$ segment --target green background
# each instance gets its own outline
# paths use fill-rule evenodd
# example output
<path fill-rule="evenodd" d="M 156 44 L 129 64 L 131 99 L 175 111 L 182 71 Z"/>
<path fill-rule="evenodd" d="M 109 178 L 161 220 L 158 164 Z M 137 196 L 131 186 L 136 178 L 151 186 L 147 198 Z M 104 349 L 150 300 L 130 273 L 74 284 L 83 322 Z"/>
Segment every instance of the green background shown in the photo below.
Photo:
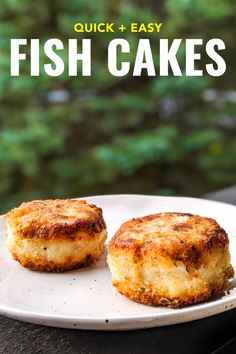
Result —
<path fill-rule="evenodd" d="M 2 0 L 0 11 L 0 208 L 3 212 L 23 201 L 39 198 L 60 197 L 73 197 L 97 194 L 120 193 L 141 193 L 161 195 L 188 195 L 197 196 L 235 183 L 236 179 L 236 91 L 235 87 L 236 23 L 236 8 L 234 0 L 191 0 L 141 1 L 35 0 Z M 134 64 L 138 38 L 150 38 L 157 68 L 158 64 L 158 38 L 203 38 L 205 44 L 208 39 L 218 37 L 224 40 L 227 48 L 222 54 L 227 63 L 227 71 L 222 77 L 212 78 L 205 73 L 203 77 L 148 77 L 144 74 L 139 78 L 128 75 L 122 78 L 112 77 L 107 70 L 107 47 L 110 40 L 118 35 L 128 39 L 132 49 L 129 59 Z M 68 77 L 67 72 L 56 78 L 48 77 L 43 70 L 43 64 L 48 61 L 43 52 L 43 45 L 46 40 L 53 37 L 61 39 L 66 45 L 68 38 L 78 38 L 78 43 L 83 38 L 92 38 L 92 77 Z M 29 61 L 21 63 L 21 77 L 10 77 L 10 59 L 9 44 L 11 38 L 41 38 L 41 77 L 29 77 Z M 117 24 L 133 22 L 163 22 L 161 34 L 93 34 L 89 36 L 75 33 L 72 26 L 77 22 L 113 22 Z M 179 61 L 183 70 L 185 65 L 184 46 L 179 53 Z M 201 69 L 208 60 L 205 56 L 203 45 Z M 65 64 L 68 60 L 66 49 L 62 54 Z"/>

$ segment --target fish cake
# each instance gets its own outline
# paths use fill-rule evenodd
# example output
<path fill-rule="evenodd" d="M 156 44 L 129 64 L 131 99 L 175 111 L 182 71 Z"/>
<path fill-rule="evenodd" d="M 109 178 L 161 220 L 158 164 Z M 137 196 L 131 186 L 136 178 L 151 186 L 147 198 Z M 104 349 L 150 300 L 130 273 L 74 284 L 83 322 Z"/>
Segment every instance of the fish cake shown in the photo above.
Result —
<path fill-rule="evenodd" d="M 101 209 L 94 205 L 90 204 L 83 200 L 69 199 L 51 199 L 47 200 L 37 200 L 30 202 L 23 203 L 18 207 L 7 213 L 6 217 L 7 237 L 6 242 L 9 250 L 15 260 L 25 267 L 34 270 L 52 272 L 61 272 L 74 269 L 91 264 L 97 260 L 102 252 L 107 235 L 106 226 Z"/>
<path fill-rule="evenodd" d="M 229 279 L 233 277 L 234 271 L 230 263 L 229 242 L 227 234 L 214 219 L 185 213 L 160 213 L 133 219 L 123 224 L 109 243 L 108 250 L 108 262 L 112 275 L 112 283 L 120 293 L 133 300 L 144 304 L 156 306 L 161 305 L 177 308 L 202 302 L 214 297 L 220 297 L 229 287 Z"/>

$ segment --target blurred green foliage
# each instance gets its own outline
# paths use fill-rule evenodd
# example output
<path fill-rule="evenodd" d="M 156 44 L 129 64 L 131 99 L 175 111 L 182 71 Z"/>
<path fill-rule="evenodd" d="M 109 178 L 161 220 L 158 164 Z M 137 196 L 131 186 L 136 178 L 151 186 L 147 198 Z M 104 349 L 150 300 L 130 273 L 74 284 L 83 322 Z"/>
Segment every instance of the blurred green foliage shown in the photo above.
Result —
<path fill-rule="evenodd" d="M 225 92 L 235 87 L 235 59 L 236 8 L 234 0 L 184 0 L 148 1 L 102 0 L 98 1 L 76 0 L 67 1 L 61 0 L 2 0 L 0 10 L 0 105 L 0 195 L 2 212 L 24 200 L 53 197 L 70 197 L 96 194 L 115 193 L 183 194 L 197 195 L 235 183 L 236 177 L 236 133 L 235 101 L 227 99 Z M 84 21 L 113 21 L 118 24 L 132 22 L 164 22 L 161 34 L 138 35 L 126 33 L 122 34 L 130 43 L 133 52 L 125 57 L 134 63 L 138 37 L 151 38 L 153 48 L 158 48 L 158 39 L 162 36 L 166 38 L 224 38 L 226 46 L 227 73 L 220 78 L 200 77 L 146 77 L 136 78 L 129 76 L 122 78 L 111 77 L 107 69 L 107 44 L 115 35 L 91 34 L 93 53 L 93 77 L 67 77 L 67 71 L 59 78 L 50 78 L 42 72 L 39 78 L 29 76 L 29 62 L 21 63 L 21 77 L 10 77 L 9 46 L 11 38 L 40 38 L 42 42 L 40 58 L 42 67 L 48 61 L 43 54 L 43 44 L 46 39 L 54 37 L 62 39 L 66 45 L 67 39 L 89 37 L 73 32 L 74 23 Z M 183 68 L 185 58 L 183 50 L 179 55 Z M 64 62 L 68 62 L 66 51 L 62 53 Z M 210 99 L 216 92 L 220 92 L 215 99 Z M 208 99 L 202 99 L 208 94 Z M 54 99 L 59 96 L 64 99 Z"/>

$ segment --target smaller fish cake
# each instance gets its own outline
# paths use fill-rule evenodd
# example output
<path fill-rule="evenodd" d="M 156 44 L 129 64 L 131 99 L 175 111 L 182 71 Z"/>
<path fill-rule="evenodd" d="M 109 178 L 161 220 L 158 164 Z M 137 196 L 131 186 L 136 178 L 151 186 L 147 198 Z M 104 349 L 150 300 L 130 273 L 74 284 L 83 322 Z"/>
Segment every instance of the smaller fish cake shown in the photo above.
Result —
<path fill-rule="evenodd" d="M 108 250 L 108 262 L 112 275 L 113 284 L 120 293 L 133 300 L 148 305 L 163 305 L 175 308 L 202 302 L 214 297 L 220 297 L 229 287 L 229 279 L 233 277 L 234 272 L 230 263 L 229 242 L 227 234 L 214 219 L 183 213 L 160 213 L 130 220 L 123 224 L 109 243 Z"/>
<path fill-rule="evenodd" d="M 106 226 L 101 209 L 94 205 L 88 203 L 84 200 L 68 199 L 50 199 L 48 200 L 37 200 L 25 203 L 7 213 L 6 217 L 7 237 L 6 242 L 9 250 L 15 260 L 25 267 L 34 270 L 52 272 L 61 272 L 89 265 L 96 261 L 102 252 L 107 235 Z"/>

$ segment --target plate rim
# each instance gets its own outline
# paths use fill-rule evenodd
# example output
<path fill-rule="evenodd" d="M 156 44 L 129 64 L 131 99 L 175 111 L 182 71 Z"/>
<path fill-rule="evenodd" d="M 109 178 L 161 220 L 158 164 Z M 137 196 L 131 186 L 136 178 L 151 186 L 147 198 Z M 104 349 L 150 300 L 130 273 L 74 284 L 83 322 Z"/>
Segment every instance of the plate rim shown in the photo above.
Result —
<path fill-rule="evenodd" d="M 161 313 L 155 313 L 155 307 L 153 307 L 153 313 L 146 314 L 130 315 L 124 317 L 110 318 L 109 315 L 101 317 L 69 316 L 45 313 L 40 313 L 36 311 L 19 309 L 14 307 L 4 306 L 3 307 L 0 301 L 0 315 L 17 319 L 29 322 L 42 324 L 42 321 L 46 321 L 45 325 L 57 327 L 85 329 L 108 330 L 118 330 L 120 329 L 107 326 L 106 320 L 112 325 L 118 325 L 122 323 L 125 326 L 121 329 L 133 329 L 157 327 L 159 318 L 166 319 L 168 323 L 163 325 L 174 325 L 174 324 L 187 322 L 219 314 L 230 310 L 236 307 L 236 294 L 228 294 L 226 297 L 178 309 L 172 309 L 175 311 L 165 311 Z M 72 198 L 80 200 L 83 199 L 98 199 L 103 198 L 107 199 L 116 198 L 138 198 L 173 199 L 178 199 L 192 201 L 202 201 L 202 202 L 215 204 L 236 208 L 236 206 L 232 204 L 203 198 L 199 198 L 184 196 L 166 196 L 139 194 L 106 194 L 102 195 L 95 195 Z M 176 317 L 177 312 L 185 317 L 180 321 L 173 321 Z M 71 324 L 77 322 L 83 326 L 71 327 Z M 130 326 L 128 325 L 135 322 L 144 326 Z M 200 316 L 198 316 L 198 312 L 202 310 L 204 313 Z M 0 215 L 0 219 L 4 219 L 6 214 Z M 185 318 L 188 314 L 193 316 L 189 319 Z M 59 322 L 65 325 L 58 325 Z M 213 309 L 213 313 L 209 312 Z M 103 328 L 105 324 L 107 328 Z M 231 304 L 233 300 L 235 303 Z"/>

